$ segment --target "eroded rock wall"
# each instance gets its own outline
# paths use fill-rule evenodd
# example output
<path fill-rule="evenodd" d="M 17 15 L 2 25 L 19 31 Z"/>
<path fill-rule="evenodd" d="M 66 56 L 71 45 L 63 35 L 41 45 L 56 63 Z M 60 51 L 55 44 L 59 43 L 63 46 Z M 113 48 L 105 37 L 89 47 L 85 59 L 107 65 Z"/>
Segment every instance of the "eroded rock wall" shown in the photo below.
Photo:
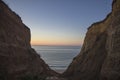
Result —
<path fill-rule="evenodd" d="M 112 12 L 106 17 L 106 19 L 100 22 L 95 23 L 91 25 L 88 29 L 88 31 L 85 38 L 83 46 L 79 55 L 76 57 L 74 59 L 68 68 L 63 74 L 63 76 L 68 77 L 69 77 L 70 80 L 120 80 L 120 0 L 113 0 L 112 8 Z"/>
<path fill-rule="evenodd" d="M 51 70 L 48 66 L 40 57 L 35 51 L 35 50 L 31 48 L 30 41 L 31 36 L 30 33 L 30 29 L 24 24 L 22 22 L 21 18 L 14 12 L 1 0 L 0 1 L 0 80 L 17 80 L 24 76 L 30 76 L 28 75 L 36 76 L 40 76 L 44 75 L 44 76 L 56 74 L 55 72 Z"/>

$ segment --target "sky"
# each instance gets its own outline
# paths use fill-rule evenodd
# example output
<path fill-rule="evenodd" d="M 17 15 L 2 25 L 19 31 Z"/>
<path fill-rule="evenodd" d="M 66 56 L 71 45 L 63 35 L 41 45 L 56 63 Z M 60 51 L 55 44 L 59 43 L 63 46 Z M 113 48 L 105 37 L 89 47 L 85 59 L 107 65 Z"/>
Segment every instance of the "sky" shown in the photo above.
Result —
<path fill-rule="evenodd" d="M 84 40 L 85 35 L 87 31 L 87 29 L 92 23 L 103 20 L 110 11 L 111 13 L 111 8 L 112 0 L 3 0 L 4 2 L 8 4 L 8 6 L 20 16 L 24 24 L 28 26 L 31 30 L 31 44 L 34 45 L 82 45 Z"/>

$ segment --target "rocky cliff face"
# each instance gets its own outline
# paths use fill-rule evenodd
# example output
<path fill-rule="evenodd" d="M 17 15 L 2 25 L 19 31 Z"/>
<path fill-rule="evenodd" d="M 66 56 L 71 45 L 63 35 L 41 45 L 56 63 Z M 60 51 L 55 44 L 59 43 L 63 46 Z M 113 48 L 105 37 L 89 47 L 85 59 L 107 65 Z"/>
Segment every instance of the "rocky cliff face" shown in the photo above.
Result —
<path fill-rule="evenodd" d="M 31 48 L 30 41 L 30 30 L 27 26 L 23 24 L 21 18 L 16 14 L 8 8 L 8 7 L 4 2 L 0 0 L 0 80 L 13 80 L 20 79 L 22 77 L 31 75 L 34 76 L 40 76 L 45 75 L 43 76 L 50 75 L 55 75 L 54 71 L 51 70 L 48 66 L 40 57 L 35 51 L 35 50 Z"/>
<path fill-rule="evenodd" d="M 100 22 L 95 23 L 91 25 L 88 29 L 88 31 L 86 35 L 82 49 L 79 55 L 76 57 L 74 59 L 68 68 L 63 74 L 65 77 L 69 77 L 70 80 L 120 80 L 120 0 L 113 0 L 112 8 L 112 12 L 106 17 L 106 19 Z"/>
<path fill-rule="evenodd" d="M 90 26 L 86 35 L 82 49 L 79 55 L 74 58 L 74 59 L 68 68 L 63 74 L 63 76 L 68 78 L 71 80 L 120 80 L 120 0 L 113 0 L 112 11 L 106 18 L 106 19 L 100 22 L 95 23 Z M 0 0 L 0 80 L 24 80 L 27 75 L 28 78 L 26 79 L 30 79 L 29 76 L 35 76 L 35 80 L 42 76 L 52 76 L 50 75 L 56 76 L 56 73 L 50 69 L 35 51 L 35 50 L 31 48 L 30 41 L 30 30 L 27 26 L 23 24 L 21 19 L 19 16 L 9 9 L 7 5 Z"/>

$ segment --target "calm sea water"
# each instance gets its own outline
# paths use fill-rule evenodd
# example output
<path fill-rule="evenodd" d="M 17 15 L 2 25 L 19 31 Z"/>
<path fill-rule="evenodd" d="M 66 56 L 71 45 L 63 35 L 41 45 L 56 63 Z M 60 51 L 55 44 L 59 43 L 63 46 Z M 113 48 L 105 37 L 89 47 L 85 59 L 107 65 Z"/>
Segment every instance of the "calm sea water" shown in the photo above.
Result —
<path fill-rule="evenodd" d="M 81 47 L 79 46 L 32 46 L 37 52 L 46 63 L 54 70 L 65 70 L 71 62 L 75 56 L 77 56 L 79 54 L 80 50 Z"/>

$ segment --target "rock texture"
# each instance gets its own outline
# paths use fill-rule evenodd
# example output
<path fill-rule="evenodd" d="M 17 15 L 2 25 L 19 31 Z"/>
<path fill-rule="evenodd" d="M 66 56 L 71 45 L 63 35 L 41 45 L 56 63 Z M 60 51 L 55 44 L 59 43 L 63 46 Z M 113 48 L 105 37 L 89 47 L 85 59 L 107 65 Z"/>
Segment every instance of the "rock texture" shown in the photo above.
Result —
<path fill-rule="evenodd" d="M 105 20 L 92 24 L 88 29 L 88 31 L 86 35 L 82 49 L 79 55 L 74 58 L 74 59 L 68 68 L 62 75 L 70 80 L 120 80 L 120 0 L 113 0 L 112 8 L 112 12 L 107 16 Z M 44 79 L 45 76 L 47 80 L 65 80 L 64 78 L 56 77 L 58 74 L 50 69 L 48 66 L 40 57 L 35 51 L 35 50 L 31 48 L 30 41 L 30 30 L 27 26 L 23 24 L 21 18 L 14 12 L 1 0 L 0 1 L 0 80 L 33 80 L 33 79 L 37 80 Z"/>
<path fill-rule="evenodd" d="M 86 35 L 82 49 L 79 55 L 76 57 L 74 59 L 68 68 L 63 74 L 64 77 L 69 77 L 70 80 L 120 80 L 120 0 L 113 0 L 112 8 L 112 12 L 106 17 L 106 19 L 100 22 L 95 23 L 91 25 L 88 29 L 88 31 Z"/>
<path fill-rule="evenodd" d="M 30 30 L 27 26 L 23 24 L 21 18 L 14 12 L 10 9 L 9 8 L 2 0 L 0 0 L 0 80 L 19 80 L 22 78 L 20 77 L 30 76 L 30 75 L 38 77 L 41 76 L 47 76 L 54 75 L 55 77 L 56 73 L 55 72 L 51 70 L 48 66 L 40 57 L 35 51 L 35 50 L 31 48 L 30 41 Z"/>

